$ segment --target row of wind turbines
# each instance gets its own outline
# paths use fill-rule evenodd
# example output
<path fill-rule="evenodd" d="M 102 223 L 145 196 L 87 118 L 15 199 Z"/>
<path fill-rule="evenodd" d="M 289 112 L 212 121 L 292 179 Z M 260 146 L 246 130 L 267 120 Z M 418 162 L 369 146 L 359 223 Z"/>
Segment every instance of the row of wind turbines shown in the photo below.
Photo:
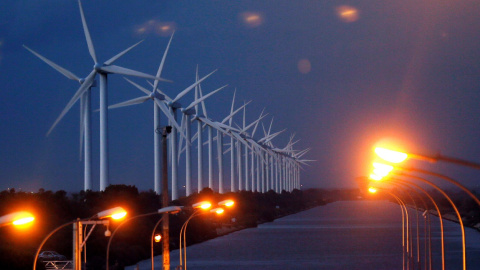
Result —
<path fill-rule="evenodd" d="M 204 189 L 204 157 L 203 150 L 207 145 L 208 169 L 208 187 L 221 193 L 226 192 L 224 185 L 224 155 L 230 152 L 230 191 L 234 192 L 242 190 L 262 192 L 273 190 L 278 193 L 300 188 L 300 175 L 301 165 L 313 161 L 302 158 L 310 149 L 300 151 L 293 148 L 296 142 L 293 134 L 285 147 L 279 148 L 273 145 L 272 140 L 286 130 L 272 133 L 273 118 L 267 130 L 262 123 L 263 135 L 260 139 L 254 139 L 261 122 L 267 115 L 263 111 L 253 123 L 246 124 L 246 107 L 249 102 L 235 109 L 235 92 L 232 101 L 230 113 L 221 121 L 215 121 L 208 117 L 204 101 L 227 86 L 223 86 L 203 96 L 201 83 L 215 73 L 214 71 L 200 78 L 197 69 L 194 82 L 172 98 L 160 90 L 159 82 L 171 82 L 161 77 L 167 54 L 174 35 L 172 33 L 155 76 L 112 64 L 143 41 L 138 42 L 104 62 L 98 61 L 80 0 L 78 0 L 80 14 L 89 52 L 94 62 L 93 70 L 84 78 L 78 76 L 24 45 L 26 49 L 69 79 L 79 82 L 80 86 L 47 132 L 47 137 L 71 108 L 78 102 L 80 103 L 80 153 L 83 153 L 84 165 L 84 190 L 92 190 L 92 158 L 91 95 L 92 87 L 99 87 L 100 105 L 99 111 L 100 119 L 100 190 L 103 191 L 109 185 L 108 138 L 108 110 L 145 103 L 149 100 L 153 101 L 154 124 L 154 192 L 161 194 L 161 148 L 160 119 L 162 114 L 167 118 L 172 130 L 169 136 L 169 163 L 171 175 L 171 188 L 172 200 L 179 199 L 179 163 L 185 161 L 185 187 L 187 196 L 195 192 L 192 180 L 192 146 L 196 140 L 197 148 L 197 191 Z M 110 73 L 153 80 L 153 83 L 149 82 L 150 90 L 126 78 L 124 79 L 144 94 L 140 97 L 116 104 L 108 106 L 107 78 Z M 195 100 L 186 106 L 183 97 L 193 89 L 195 93 Z M 235 115 L 243 111 L 243 121 L 241 126 L 234 124 L 233 119 Z M 196 125 L 196 133 L 192 136 L 192 123 Z M 216 141 L 216 156 L 214 157 L 214 141 Z M 224 143 L 224 138 L 230 138 L 230 143 Z M 214 158 L 216 161 L 216 172 L 214 172 Z M 180 125 L 177 117 L 181 114 Z M 207 140 L 203 137 L 206 130 Z M 99 80 L 98 84 L 96 78 L 98 74 Z"/>

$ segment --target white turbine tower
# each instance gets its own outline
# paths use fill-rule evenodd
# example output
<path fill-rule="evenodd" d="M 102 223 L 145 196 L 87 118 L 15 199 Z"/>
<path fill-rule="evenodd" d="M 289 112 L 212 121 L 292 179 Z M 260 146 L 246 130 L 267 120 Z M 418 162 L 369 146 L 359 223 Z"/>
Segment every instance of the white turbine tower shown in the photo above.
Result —
<path fill-rule="evenodd" d="M 185 156 L 186 164 L 186 196 L 192 195 L 191 170 L 192 172 L 191 153 L 191 116 L 196 113 L 195 106 L 199 104 L 206 99 L 224 88 L 228 85 L 225 85 L 196 100 L 186 107 L 181 109 L 182 115 L 183 113 L 182 120 L 182 127 L 184 127 L 186 136 L 186 152 Z M 202 186 L 199 184 L 199 189 Z M 197 191 L 200 192 L 200 190 Z M 181 141 L 180 144 L 181 146 Z"/>
<path fill-rule="evenodd" d="M 252 160 L 251 169 L 249 166 L 249 150 L 250 148 L 253 157 L 255 149 L 254 148 L 255 142 L 252 143 L 252 139 L 256 129 L 259 123 L 262 119 L 268 115 L 268 114 L 263 115 L 263 110 L 258 119 L 246 126 L 245 119 L 245 107 L 244 107 L 243 127 L 240 132 L 240 135 L 243 136 L 246 141 L 244 144 L 244 148 L 245 156 L 244 154 L 245 163 L 244 161 L 245 175 L 244 179 L 245 190 L 250 191 L 250 180 L 251 178 L 251 190 L 254 191 L 254 178 L 253 171 L 254 165 Z M 250 137 L 247 132 L 252 126 L 255 126 L 253 133 Z M 250 168 L 252 171 L 250 173 Z M 250 174 L 250 178 L 249 177 Z"/>

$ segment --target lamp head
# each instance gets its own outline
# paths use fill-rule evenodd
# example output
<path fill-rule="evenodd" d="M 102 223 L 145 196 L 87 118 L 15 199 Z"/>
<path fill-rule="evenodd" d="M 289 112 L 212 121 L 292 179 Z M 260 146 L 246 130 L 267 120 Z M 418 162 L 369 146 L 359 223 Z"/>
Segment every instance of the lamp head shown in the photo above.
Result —
<path fill-rule="evenodd" d="M 116 220 L 121 219 L 126 216 L 127 213 L 126 210 L 121 207 L 116 207 L 104 211 L 98 212 L 96 216 L 100 219 L 105 218 L 111 218 Z"/>
<path fill-rule="evenodd" d="M 403 162 L 406 158 L 407 160 L 408 154 L 406 153 L 400 152 L 384 148 L 380 147 L 376 147 L 374 151 L 379 157 L 389 162 L 394 163 L 398 163 Z"/>
<path fill-rule="evenodd" d="M 5 225 L 13 225 L 18 226 L 27 224 L 34 221 L 35 217 L 30 213 L 25 211 L 18 211 L 20 212 L 16 212 L 9 214 L 0 217 L 0 226 Z"/>
<path fill-rule="evenodd" d="M 217 213 L 215 214 L 219 215 L 224 213 L 224 209 L 219 207 L 220 208 L 215 208 L 210 210 L 211 213 Z"/>
<path fill-rule="evenodd" d="M 167 206 L 169 207 L 164 207 L 160 209 L 158 209 L 158 213 L 160 214 L 164 213 L 175 214 L 183 210 L 183 206 Z"/>
<path fill-rule="evenodd" d="M 368 191 L 373 194 L 375 194 L 378 190 L 377 189 L 373 187 L 369 187 Z"/>
<path fill-rule="evenodd" d="M 236 203 L 232 200 L 228 199 L 229 200 L 224 200 L 219 202 L 218 205 L 221 206 L 231 207 Z"/>
<path fill-rule="evenodd" d="M 203 201 L 196 203 L 191 206 L 195 209 L 200 209 L 205 210 L 210 209 L 212 205 L 211 204 L 210 202 L 206 201 Z"/>

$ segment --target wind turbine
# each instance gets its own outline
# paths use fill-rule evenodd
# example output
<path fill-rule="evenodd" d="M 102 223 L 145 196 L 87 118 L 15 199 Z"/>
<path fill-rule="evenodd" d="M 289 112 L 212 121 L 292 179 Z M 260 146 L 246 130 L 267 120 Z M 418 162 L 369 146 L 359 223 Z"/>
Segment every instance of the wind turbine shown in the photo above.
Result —
<path fill-rule="evenodd" d="M 252 146 L 257 143 L 251 141 L 253 136 L 249 136 L 247 132 L 251 127 L 255 126 L 253 134 L 255 133 L 256 128 L 261 120 L 269 114 L 263 115 L 263 110 L 258 119 L 247 125 L 246 124 L 245 118 L 246 106 L 243 106 L 243 126 L 239 133 L 239 137 L 240 137 L 239 141 L 243 144 L 244 148 L 244 165 L 245 173 L 244 180 L 245 190 L 249 191 L 250 189 L 249 184 L 250 186 L 249 177 L 250 172 L 249 169 L 249 149 L 251 149 L 252 153 L 256 150 Z M 253 171 L 251 176 L 252 180 L 252 192 L 254 188 L 253 175 Z M 252 170 L 253 168 L 253 162 L 252 164 Z M 240 191 L 242 188 L 240 185 Z"/>
<path fill-rule="evenodd" d="M 166 105 L 166 102 L 170 101 L 171 99 L 158 89 L 158 80 L 155 80 L 152 86 L 152 91 L 150 91 L 132 81 L 125 78 L 128 82 L 146 94 L 146 95 L 113 105 L 112 105 L 107 108 L 112 109 L 134 105 L 146 102 L 148 100 L 152 100 L 154 105 L 154 155 L 154 191 L 158 194 L 160 194 L 161 182 L 161 135 L 159 131 L 160 125 L 160 111 L 163 112 L 173 126 L 179 127 L 169 109 Z M 165 61 L 173 36 L 173 33 L 168 43 L 157 72 L 156 77 L 160 77 L 162 72 Z"/>
<path fill-rule="evenodd" d="M 173 125 L 172 129 L 179 130 L 182 136 L 185 137 L 182 129 L 178 124 L 171 111 L 166 104 L 172 101 L 172 100 L 157 88 L 157 79 L 153 85 L 153 89 L 151 92 L 139 85 L 127 79 L 127 81 L 146 94 L 146 95 L 113 105 L 109 106 L 109 109 L 117 108 L 139 104 L 144 102 L 150 99 L 154 101 L 154 119 L 155 117 L 154 130 L 155 136 L 160 137 L 157 130 L 160 125 L 159 109 L 166 115 L 169 121 Z M 160 172 L 160 142 L 155 137 L 155 176 L 154 180 L 155 192 L 160 193 L 160 179 L 161 181 Z M 185 89 L 181 93 L 189 91 L 213 73 L 210 74 L 197 81 Z M 164 62 L 165 56 L 168 50 L 168 45 L 158 71 L 157 74 L 161 74 Z M 172 165 L 176 163 L 176 161 L 172 161 Z"/>
<path fill-rule="evenodd" d="M 182 108 L 181 111 L 183 115 L 182 118 L 182 125 L 185 129 L 186 139 L 186 152 L 185 156 L 186 162 L 186 195 L 188 196 L 192 194 L 191 175 L 191 116 L 196 113 L 195 106 L 199 104 L 206 99 L 224 88 L 228 85 L 226 85 L 217 89 L 202 97 L 195 100 L 189 105 L 185 108 Z M 201 188 L 201 184 L 199 182 L 199 188 Z M 201 128 L 199 132 L 201 132 Z M 197 191 L 200 192 L 200 190 Z"/>
<path fill-rule="evenodd" d="M 83 151 L 84 157 L 84 191 L 92 190 L 91 169 L 91 87 L 95 86 L 95 80 L 90 87 L 85 92 L 80 98 L 80 160 L 82 153 L 82 146 L 84 147 Z M 22 46 L 40 59 L 47 64 L 59 72 L 69 79 L 79 82 L 79 84 L 83 84 L 84 79 L 79 77 L 73 73 L 50 60 L 33 50 L 25 45 Z"/>
<path fill-rule="evenodd" d="M 48 135 L 75 103 L 80 98 L 91 88 L 95 80 L 97 73 L 100 77 L 100 190 L 104 190 L 108 184 L 108 150 L 107 111 L 107 75 L 111 73 L 120 74 L 164 81 L 169 81 L 164 79 L 122 67 L 113 65 L 114 62 L 140 43 L 140 41 L 106 61 L 102 63 L 98 62 L 92 40 L 88 29 L 81 2 L 82 1 L 78 0 L 79 8 L 84 32 L 90 54 L 94 62 L 93 70 L 90 72 L 74 95 L 57 118 L 47 134 Z"/>

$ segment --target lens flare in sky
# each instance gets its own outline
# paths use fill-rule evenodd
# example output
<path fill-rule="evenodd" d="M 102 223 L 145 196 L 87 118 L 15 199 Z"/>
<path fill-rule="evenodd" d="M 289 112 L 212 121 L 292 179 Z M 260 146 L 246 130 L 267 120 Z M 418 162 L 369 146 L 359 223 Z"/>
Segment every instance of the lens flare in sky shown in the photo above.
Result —
<path fill-rule="evenodd" d="M 252 28 L 257 27 L 263 24 L 264 20 L 264 16 L 261 14 L 257 12 L 242 12 L 244 13 L 240 13 L 240 18 L 245 25 Z"/>
<path fill-rule="evenodd" d="M 164 22 L 151 19 L 142 24 L 135 27 L 134 32 L 138 35 L 150 35 L 167 36 L 171 35 L 176 28 L 176 26 L 175 22 Z"/>
<path fill-rule="evenodd" d="M 309 73 L 311 70 L 311 64 L 309 60 L 307 59 L 302 59 L 298 61 L 297 66 L 298 69 L 300 73 L 305 74 Z"/>
<path fill-rule="evenodd" d="M 345 5 L 340 6 L 336 7 L 336 13 L 339 19 L 344 22 L 349 23 L 351 23 L 357 21 L 359 18 L 359 12 L 357 8 L 351 6 Z"/>

